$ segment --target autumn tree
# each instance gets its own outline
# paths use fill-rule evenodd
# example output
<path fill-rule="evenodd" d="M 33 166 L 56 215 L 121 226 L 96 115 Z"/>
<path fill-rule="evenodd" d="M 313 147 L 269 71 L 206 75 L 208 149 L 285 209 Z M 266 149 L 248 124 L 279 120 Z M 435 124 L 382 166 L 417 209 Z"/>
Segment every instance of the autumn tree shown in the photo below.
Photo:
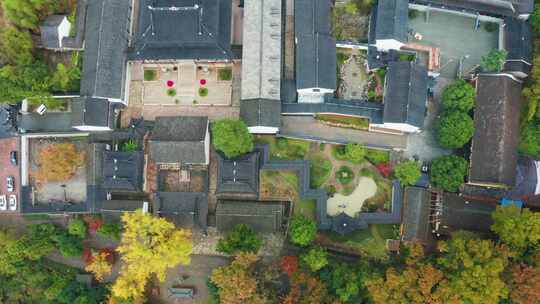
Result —
<path fill-rule="evenodd" d="M 485 304 L 496 304 L 503 299 L 508 298 L 508 289 L 505 283 L 502 279 L 502 274 L 508 262 L 508 257 L 490 240 L 484 240 L 476 238 L 473 234 L 464 232 L 458 232 L 448 241 L 441 241 L 439 244 L 439 249 L 443 255 L 437 259 L 438 267 L 446 275 L 447 280 L 442 281 L 439 285 L 438 291 L 441 299 L 445 302 L 454 302 L 457 298 L 458 303 Z"/>
<path fill-rule="evenodd" d="M 257 255 L 250 253 L 240 253 L 230 265 L 219 267 L 213 270 L 210 279 L 218 288 L 219 299 L 221 304 L 242 304 L 246 303 L 255 304 L 262 304 L 266 302 L 264 298 L 257 292 L 257 281 L 253 273 L 253 265 L 257 260 Z"/>
<path fill-rule="evenodd" d="M 283 299 L 281 304 L 294 304 L 329 303 L 330 297 L 326 285 L 322 281 L 315 277 L 307 273 L 298 273 L 291 278 L 291 287 L 289 292 Z"/>
<path fill-rule="evenodd" d="M 492 214 L 494 224 L 491 226 L 491 230 L 497 234 L 502 242 L 506 244 L 521 254 L 526 252 L 528 248 L 538 247 L 540 240 L 540 213 L 532 212 L 527 208 L 521 209 L 515 206 L 497 206 L 496 210 Z"/>
<path fill-rule="evenodd" d="M 511 279 L 511 290 L 510 297 L 513 303 L 520 304 L 535 304 L 540 302 L 540 267 L 532 267 L 527 265 L 522 264 L 518 265 L 514 265 L 511 270 L 512 274 Z"/>
<path fill-rule="evenodd" d="M 92 273 L 97 281 L 102 282 L 106 276 L 110 274 L 112 270 L 112 265 L 110 261 L 111 259 L 111 253 L 106 251 L 102 251 L 104 252 L 99 252 L 93 256 L 91 261 L 85 268 L 86 271 Z"/>
<path fill-rule="evenodd" d="M 181 264 L 189 264 L 192 250 L 191 232 L 187 230 L 179 230 L 171 223 L 162 218 L 153 217 L 138 210 L 134 213 L 123 213 L 122 220 L 124 227 L 121 242 L 117 249 L 121 256 L 122 264 L 119 276 L 111 288 L 112 296 L 121 299 L 137 299 L 142 296 L 146 283 L 151 275 L 155 275 L 160 281 L 164 280 L 168 268 Z"/>
<path fill-rule="evenodd" d="M 78 151 L 75 145 L 70 143 L 60 143 L 58 144 L 50 144 L 42 148 L 39 153 L 38 166 L 39 166 L 38 179 L 43 182 L 54 181 L 67 181 L 76 173 L 77 169 L 83 165 L 85 160 L 85 156 L 83 152 Z"/>

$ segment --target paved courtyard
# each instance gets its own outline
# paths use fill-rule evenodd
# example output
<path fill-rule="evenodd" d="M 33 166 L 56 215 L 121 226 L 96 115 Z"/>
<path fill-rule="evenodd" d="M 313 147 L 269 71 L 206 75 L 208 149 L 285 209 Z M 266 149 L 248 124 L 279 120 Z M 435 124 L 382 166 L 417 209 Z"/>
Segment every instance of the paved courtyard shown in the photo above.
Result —
<path fill-rule="evenodd" d="M 417 33 L 422 36 L 422 40 L 416 40 L 411 37 L 410 42 L 437 47 L 440 48 L 441 60 L 441 76 L 449 78 L 455 78 L 458 73 L 459 62 L 463 59 L 463 67 L 462 71 L 466 72 L 475 66 L 480 63 L 481 57 L 489 53 L 491 50 L 499 48 L 499 29 L 492 32 L 486 31 L 484 22 L 476 31 L 474 27 L 476 18 L 464 16 L 453 13 L 437 11 L 431 11 L 427 21 L 425 13 L 418 13 L 415 18 L 409 18 L 409 27 L 415 35 Z"/>
<path fill-rule="evenodd" d="M 19 196 L 20 188 L 20 167 L 13 165 L 10 161 L 10 151 L 17 151 L 17 155 L 20 156 L 19 152 L 20 142 L 18 137 L 12 137 L 8 138 L 0 139 L 0 195 L 6 195 L 6 199 L 9 199 L 9 195 L 15 195 L 17 199 L 17 211 L 21 210 L 20 209 L 20 200 Z M 15 192 L 7 192 L 6 178 L 11 175 L 14 179 Z M 0 213 L 9 213 L 13 211 L 0 211 Z"/>

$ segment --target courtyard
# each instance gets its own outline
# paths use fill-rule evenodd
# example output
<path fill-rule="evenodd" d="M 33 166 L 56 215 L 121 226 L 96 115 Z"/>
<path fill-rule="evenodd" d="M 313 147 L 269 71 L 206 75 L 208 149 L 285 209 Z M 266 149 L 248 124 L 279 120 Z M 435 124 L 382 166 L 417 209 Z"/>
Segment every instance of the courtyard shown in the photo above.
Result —
<path fill-rule="evenodd" d="M 412 8 L 409 13 L 409 26 L 412 36 L 409 40 L 409 44 L 418 44 L 422 46 L 434 47 L 440 49 L 440 72 L 442 77 L 455 78 L 460 74 L 465 75 L 479 65 L 482 56 L 487 55 L 492 49 L 499 49 L 500 45 L 500 30 L 499 19 L 492 18 L 488 21 L 486 17 L 480 16 L 480 26 L 476 29 L 476 17 L 463 14 L 434 9 L 430 9 L 428 13 Z M 423 8 L 419 5 L 419 9 Z"/>

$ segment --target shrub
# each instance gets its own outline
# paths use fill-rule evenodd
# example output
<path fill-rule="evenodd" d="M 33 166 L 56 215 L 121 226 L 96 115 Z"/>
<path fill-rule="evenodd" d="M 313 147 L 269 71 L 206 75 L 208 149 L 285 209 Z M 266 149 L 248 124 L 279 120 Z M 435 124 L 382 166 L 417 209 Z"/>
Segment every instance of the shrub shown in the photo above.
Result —
<path fill-rule="evenodd" d="M 246 125 L 243 121 L 236 119 L 223 119 L 212 123 L 212 136 L 214 147 L 225 154 L 225 156 L 230 158 L 244 154 L 251 151 L 253 148 L 253 136 L 250 134 Z"/>
<path fill-rule="evenodd" d="M 353 163 L 360 163 L 364 161 L 364 158 L 366 154 L 366 150 L 362 145 L 353 143 L 350 143 L 345 146 L 345 153 L 348 160 Z"/>
<path fill-rule="evenodd" d="M 495 49 L 489 53 L 481 58 L 480 66 L 481 66 L 483 72 L 500 72 L 503 68 L 505 60 L 506 62 L 507 53 L 505 50 L 501 50 Z"/>
<path fill-rule="evenodd" d="M 444 88 L 442 95 L 442 102 L 445 109 L 452 110 L 457 110 L 465 112 L 469 112 L 474 106 L 475 98 L 475 91 L 474 87 L 462 79 L 460 79 L 451 84 Z"/>
<path fill-rule="evenodd" d="M 317 272 L 328 264 L 328 254 L 326 250 L 321 247 L 317 246 L 317 247 L 311 249 L 306 253 L 302 254 L 301 258 L 302 262 L 308 266 L 312 272 Z"/>
<path fill-rule="evenodd" d="M 346 152 L 345 147 L 344 145 L 334 145 L 332 148 L 332 153 L 333 157 L 337 160 L 342 160 L 346 161 L 347 160 L 347 156 Z"/>
<path fill-rule="evenodd" d="M 56 247 L 64 257 L 78 257 L 82 255 L 83 251 L 83 243 L 82 239 L 76 236 L 71 235 L 67 233 L 60 233 L 53 236 L 52 238 L 54 242 Z"/>
<path fill-rule="evenodd" d="M 283 256 L 280 261 L 280 267 L 282 271 L 286 273 L 290 276 L 296 272 L 297 272 L 298 268 L 298 258 L 295 256 Z"/>
<path fill-rule="evenodd" d="M 472 118 L 466 113 L 458 111 L 445 111 L 439 119 L 437 127 L 437 136 L 439 144 L 444 148 L 453 149 L 461 148 L 470 141 L 474 133 L 474 124 Z"/>
<path fill-rule="evenodd" d="M 421 174 L 421 166 L 420 162 L 411 160 L 407 160 L 400 163 L 395 167 L 394 172 L 395 177 L 397 178 L 403 187 L 415 184 L 418 179 L 420 178 Z"/>
<path fill-rule="evenodd" d="M 156 80 L 157 76 L 157 71 L 153 69 L 145 69 L 144 72 L 144 80 L 147 81 L 152 81 Z"/>
<path fill-rule="evenodd" d="M 172 97 L 176 96 L 177 92 L 176 89 L 172 88 L 168 88 L 170 89 L 167 89 L 166 94 L 167 92 L 167 96 Z"/>
<path fill-rule="evenodd" d="M 316 229 L 317 231 L 316 223 L 312 220 L 302 215 L 295 215 L 291 220 L 289 229 L 290 233 L 291 242 L 298 245 L 302 246 L 306 246 L 310 244 L 314 239 L 316 235 Z"/>
<path fill-rule="evenodd" d="M 341 166 L 337 172 L 336 170 L 336 177 L 339 182 L 343 185 L 346 185 L 350 183 L 354 178 L 354 174 L 352 170 L 349 167 L 345 166 Z"/>
<path fill-rule="evenodd" d="M 333 185 L 329 185 L 325 187 L 325 189 L 327 192 L 329 196 L 333 196 L 337 191 L 336 187 Z"/>
<path fill-rule="evenodd" d="M 464 182 L 468 167 L 468 162 L 462 157 L 452 155 L 450 156 L 442 156 L 436 159 L 432 162 L 430 176 L 431 182 L 436 186 L 450 192 L 457 192 L 460 185 Z"/>
<path fill-rule="evenodd" d="M 200 87 L 202 88 L 199 88 L 198 93 L 200 97 L 205 97 L 207 96 L 209 91 L 208 92 L 208 88 L 204 87 Z"/>
<path fill-rule="evenodd" d="M 103 222 L 103 221 L 99 215 L 85 215 L 84 214 L 83 219 L 87 225 L 89 232 L 92 234 L 96 233 L 98 229 L 102 226 Z"/>
<path fill-rule="evenodd" d="M 383 177 L 387 178 L 391 175 L 392 171 L 392 168 L 390 164 L 388 163 L 379 163 L 376 167 L 379 172 Z"/>
<path fill-rule="evenodd" d="M 389 162 L 390 158 L 389 152 L 387 151 L 378 150 L 374 149 L 366 149 L 366 156 L 365 156 L 367 160 L 376 165 L 380 163 L 387 162 Z"/>
<path fill-rule="evenodd" d="M 225 238 L 220 239 L 217 245 L 217 250 L 224 253 L 229 254 L 234 254 L 238 252 L 248 252 L 257 253 L 260 248 L 262 243 L 253 229 L 248 226 L 244 224 L 237 224 L 233 229 Z"/>
<path fill-rule="evenodd" d="M 319 156 L 317 155 L 310 158 L 310 184 L 311 188 L 318 188 L 322 186 L 326 181 L 330 175 L 332 168 L 332 162 L 323 156 Z"/>
<path fill-rule="evenodd" d="M 125 152 L 132 152 L 137 151 L 138 147 L 138 146 L 137 142 L 133 139 L 127 140 L 129 141 L 124 142 L 121 148 L 122 151 Z"/>
<path fill-rule="evenodd" d="M 84 239 L 86 236 L 87 231 L 87 227 L 84 221 L 80 219 L 74 219 L 69 222 L 68 227 L 68 233 L 72 235 L 76 236 L 82 239 Z"/>
<path fill-rule="evenodd" d="M 280 149 L 287 149 L 288 145 L 288 139 L 283 137 L 280 137 L 276 138 L 276 147 Z"/>
<path fill-rule="evenodd" d="M 229 68 L 218 69 L 218 79 L 221 81 L 228 81 L 232 80 L 232 70 L 233 69 Z"/>
<path fill-rule="evenodd" d="M 121 237 L 121 232 L 122 230 L 120 225 L 116 223 L 108 223 L 101 225 L 97 231 L 98 234 L 107 238 L 114 240 L 119 241 Z"/>

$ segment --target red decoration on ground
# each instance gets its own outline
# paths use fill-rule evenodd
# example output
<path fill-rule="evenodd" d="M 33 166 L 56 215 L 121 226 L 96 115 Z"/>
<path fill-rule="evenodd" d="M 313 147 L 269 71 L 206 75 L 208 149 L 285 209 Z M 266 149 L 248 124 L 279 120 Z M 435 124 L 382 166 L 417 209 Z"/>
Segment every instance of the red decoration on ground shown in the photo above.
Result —
<path fill-rule="evenodd" d="M 206 79 L 201 79 L 200 81 L 200 85 L 205 85 L 206 83 Z"/>
<path fill-rule="evenodd" d="M 174 81 L 170 80 L 167 81 L 167 86 L 169 87 L 173 87 L 174 85 Z"/>

